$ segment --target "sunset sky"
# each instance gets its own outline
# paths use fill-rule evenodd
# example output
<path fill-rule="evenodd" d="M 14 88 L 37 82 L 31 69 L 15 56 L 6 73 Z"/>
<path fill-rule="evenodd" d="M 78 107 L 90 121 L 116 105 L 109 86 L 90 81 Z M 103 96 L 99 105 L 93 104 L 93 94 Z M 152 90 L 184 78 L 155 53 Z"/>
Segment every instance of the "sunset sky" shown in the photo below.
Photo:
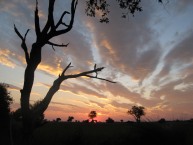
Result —
<path fill-rule="evenodd" d="M 110 3 L 110 13 L 109 15 L 110 23 L 106 24 L 99 23 L 99 17 L 91 18 L 85 15 L 85 1 L 79 0 L 75 17 L 74 25 L 72 29 L 69 33 L 55 38 L 53 42 L 60 43 L 70 43 L 67 48 L 55 47 L 55 52 L 50 45 L 44 45 L 43 50 L 42 61 L 37 70 L 35 76 L 35 80 L 31 96 L 31 104 L 43 98 L 54 81 L 65 67 L 71 62 L 74 67 L 67 71 L 69 74 L 93 69 L 95 63 L 100 67 L 104 66 L 106 68 L 98 74 L 101 77 L 118 82 L 114 84 L 104 81 L 87 78 L 80 78 L 68 80 L 63 82 L 59 90 L 53 98 L 45 114 L 47 119 L 52 120 L 59 117 L 63 120 L 67 120 L 68 116 L 74 116 L 75 120 L 83 120 L 88 119 L 88 113 L 94 109 L 98 114 L 97 120 L 104 121 L 109 117 L 117 121 L 122 119 L 125 121 L 134 119 L 126 113 L 134 105 L 141 105 L 145 107 L 146 116 L 141 120 L 159 120 L 160 118 L 173 119 L 188 119 L 193 118 L 193 15 L 193 0 L 171 0 L 160 5 L 156 0 L 151 0 L 142 2 L 143 12 L 137 12 L 134 17 L 130 15 L 127 19 L 120 18 L 123 11 L 118 8 L 116 0 L 108 0 Z M 35 40 L 34 23 L 34 18 L 35 0 L 0 0 L 0 82 L 9 84 L 9 89 L 14 100 L 12 110 L 17 109 L 20 105 L 20 90 L 23 85 L 23 80 L 24 70 L 26 66 L 23 50 L 21 48 L 21 39 L 14 33 L 14 23 L 23 35 L 27 31 L 25 30 L 30 29 L 26 42 L 29 48 Z M 54 17 L 57 22 L 64 10 L 70 10 L 70 0 L 56 0 Z M 39 13 L 41 26 L 43 27 L 47 19 L 48 0 L 39 0 Z M 67 22 L 70 17 L 66 17 Z"/>

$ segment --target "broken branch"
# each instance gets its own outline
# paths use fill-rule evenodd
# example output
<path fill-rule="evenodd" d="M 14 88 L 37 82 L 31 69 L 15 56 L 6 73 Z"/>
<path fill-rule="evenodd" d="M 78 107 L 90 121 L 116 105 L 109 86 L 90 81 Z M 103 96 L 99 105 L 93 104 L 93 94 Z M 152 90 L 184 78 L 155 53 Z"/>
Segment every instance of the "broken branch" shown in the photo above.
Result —
<path fill-rule="evenodd" d="M 72 66 L 71 65 L 71 61 L 68 65 L 63 71 L 61 75 L 64 76 L 66 71 L 71 67 L 74 67 Z"/>
<path fill-rule="evenodd" d="M 65 44 L 61 43 L 63 44 L 58 44 L 48 41 L 47 44 L 51 45 L 54 50 L 55 50 L 54 47 L 54 46 L 61 47 L 66 47 L 70 44 L 69 43 Z"/>
<path fill-rule="evenodd" d="M 64 23 L 62 24 L 68 27 L 65 29 L 60 30 L 56 31 L 56 32 L 53 37 L 63 34 L 69 32 L 72 28 L 74 22 L 74 18 L 76 10 L 77 4 L 78 4 L 78 0 L 72 0 L 71 7 L 71 19 L 69 25 L 67 25 Z"/>
<path fill-rule="evenodd" d="M 23 42 L 23 37 L 18 30 L 15 25 L 14 23 L 14 29 L 16 33 L 21 39 Z"/>

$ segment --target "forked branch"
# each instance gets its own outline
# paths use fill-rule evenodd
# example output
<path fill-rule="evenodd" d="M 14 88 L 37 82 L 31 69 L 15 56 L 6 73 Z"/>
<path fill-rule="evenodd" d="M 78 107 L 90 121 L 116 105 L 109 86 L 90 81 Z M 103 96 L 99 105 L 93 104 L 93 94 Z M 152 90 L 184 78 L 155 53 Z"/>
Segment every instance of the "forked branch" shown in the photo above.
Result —
<path fill-rule="evenodd" d="M 71 5 L 71 13 L 67 11 L 64 11 L 61 16 L 58 22 L 55 25 L 53 13 L 54 13 L 54 6 L 55 0 L 49 0 L 48 16 L 47 21 L 41 33 L 39 22 L 38 9 L 38 4 L 37 0 L 36 1 L 35 18 L 35 27 L 37 38 L 37 43 L 38 41 L 44 44 L 41 45 L 47 44 L 51 45 L 54 51 L 54 46 L 61 47 L 66 47 L 69 45 L 67 44 L 57 44 L 49 41 L 53 38 L 53 37 L 61 35 L 66 33 L 70 31 L 72 28 L 74 22 L 74 18 L 76 9 L 78 2 L 78 0 L 72 0 Z M 63 20 L 63 19 L 66 14 L 70 14 L 71 16 L 71 18 L 69 24 L 66 24 Z M 58 30 L 58 28 L 61 25 L 65 27 L 63 28 Z M 44 41 L 42 41 L 41 42 L 42 36 Z"/>
<path fill-rule="evenodd" d="M 60 26 L 58 25 L 62 25 L 61 24 L 67 27 L 69 26 L 67 25 L 63 22 L 63 19 L 66 14 L 71 14 L 67 11 L 64 11 L 62 15 L 61 16 L 61 17 L 56 25 L 56 29 Z"/>
<path fill-rule="evenodd" d="M 27 30 L 24 36 L 25 37 L 23 37 L 16 27 L 14 23 L 14 29 L 16 33 L 20 38 L 22 41 L 21 46 L 24 51 L 25 55 L 26 63 L 29 64 L 30 58 L 30 57 L 28 52 L 26 42 L 25 44 L 26 37 L 30 29 Z"/>
<path fill-rule="evenodd" d="M 64 24 L 62 20 L 65 14 L 69 13 L 68 12 L 64 12 L 61 17 L 57 25 L 55 26 L 59 26 L 61 24 L 67 27 L 67 28 L 61 30 L 57 30 L 55 34 L 54 33 L 54 37 L 68 32 L 71 30 L 74 22 L 74 18 L 76 10 L 77 4 L 78 4 L 78 0 L 72 0 L 71 7 L 71 19 L 69 25 L 66 25 L 65 22 Z"/>
<path fill-rule="evenodd" d="M 61 75 L 59 75 L 59 77 L 62 76 L 64 76 L 66 71 L 71 67 L 74 67 L 70 65 L 72 64 L 70 62 L 68 65 L 63 71 Z"/>

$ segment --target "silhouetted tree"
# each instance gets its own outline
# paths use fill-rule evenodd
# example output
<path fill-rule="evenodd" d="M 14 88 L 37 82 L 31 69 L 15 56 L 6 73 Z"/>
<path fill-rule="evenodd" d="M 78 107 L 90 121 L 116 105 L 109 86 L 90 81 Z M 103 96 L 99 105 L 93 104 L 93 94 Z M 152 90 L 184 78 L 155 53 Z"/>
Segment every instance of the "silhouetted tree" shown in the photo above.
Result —
<path fill-rule="evenodd" d="M 93 120 L 91 121 L 94 122 L 94 118 L 98 116 L 97 115 L 96 111 L 91 111 L 88 115 L 89 118 Z"/>
<path fill-rule="evenodd" d="M 120 122 L 123 122 L 123 119 L 121 119 Z"/>
<path fill-rule="evenodd" d="M 109 117 L 106 121 L 106 123 L 114 123 L 114 120 L 113 119 Z"/>
<path fill-rule="evenodd" d="M 67 66 L 53 83 L 48 92 L 42 101 L 37 105 L 35 109 L 31 109 L 29 102 L 34 81 L 34 74 L 38 66 L 41 62 L 42 58 L 42 47 L 47 44 L 51 46 L 55 51 L 54 47 L 67 47 L 69 44 L 58 44 L 51 41 L 51 39 L 61 35 L 68 33 L 72 29 L 74 21 L 75 13 L 78 2 L 78 0 L 71 0 L 71 7 L 70 12 L 64 11 L 58 21 L 54 18 L 54 8 L 55 0 L 49 0 L 48 12 L 48 16 L 46 24 L 41 29 L 39 20 L 38 1 L 36 0 L 36 5 L 34 14 L 35 28 L 36 38 L 34 43 L 32 45 L 30 50 L 26 44 L 26 37 L 30 29 L 28 29 L 23 37 L 15 25 L 14 24 L 14 29 L 16 33 L 22 41 L 21 46 L 24 52 L 25 56 L 26 64 L 27 64 L 24 75 L 24 81 L 23 88 L 20 90 L 21 94 L 21 108 L 23 125 L 24 131 L 23 144 L 29 144 L 34 128 L 35 122 L 40 115 L 47 109 L 50 102 L 53 96 L 59 89 L 62 82 L 68 79 L 81 77 L 84 76 L 89 78 L 93 78 L 107 81 L 113 83 L 115 83 L 111 81 L 103 78 L 98 77 L 98 72 L 103 71 L 104 67 L 97 68 L 96 66 L 91 70 L 75 74 L 67 75 L 66 73 L 68 69 L 72 67 L 70 62 L 68 66 Z M 66 15 L 70 15 L 70 19 L 68 23 L 64 22 L 64 18 Z M 90 75 L 94 73 L 95 75 Z"/>
<path fill-rule="evenodd" d="M 56 118 L 56 122 L 60 122 L 61 120 L 61 118 Z"/>
<path fill-rule="evenodd" d="M 144 109 L 146 109 L 144 107 L 140 106 L 132 106 L 131 111 L 130 109 L 127 113 L 131 115 L 135 118 L 136 122 L 140 122 L 141 120 L 140 121 L 141 117 L 141 116 L 145 115 Z"/>
<path fill-rule="evenodd" d="M 161 119 L 157 121 L 160 123 L 165 123 L 166 122 L 165 118 L 161 118 Z"/>
<path fill-rule="evenodd" d="M 10 104 L 11 104 L 13 100 L 11 96 L 10 95 L 10 94 L 7 89 L 8 87 L 9 86 L 3 83 L 0 83 L 0 133 L 1 135 L 0 144 L 4 144 L 8 145 L 11 144 L 10 139 L 11 141 L 10 134 Z"/>
<path fill-rule="evenodd" d="M 67 122 L 73 122 L 71 121 L 75 118 L 73 116 L 69 116 L 67 120 Z"/>
<path fill-rule="evenodd" d="M 9 86 L 3 83 L 0 83 L 0 117 L 1 123 L 8 123 L 9 121 L 10 108 L 10 104 L 11 104 L 13 100 L 11 96 L 10 95 L 10 94 L 7 89 L 8 87 Z"/>

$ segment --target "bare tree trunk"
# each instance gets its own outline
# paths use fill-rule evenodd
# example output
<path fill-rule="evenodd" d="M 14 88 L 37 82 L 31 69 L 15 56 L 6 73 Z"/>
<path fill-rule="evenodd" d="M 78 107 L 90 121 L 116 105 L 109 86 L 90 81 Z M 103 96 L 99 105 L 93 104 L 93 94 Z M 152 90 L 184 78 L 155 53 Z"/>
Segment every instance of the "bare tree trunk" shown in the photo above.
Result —
<path fill-rule="evenodd" d="M 24 137 L 23 135 L 24 140 L 24 144 L 29 144 L 30 142 L 30 136 L 32 135 L 34 128 L 34 116 L 32 110 L 30 110 L 30 96 L 34 81 L 34 77 L 35 71 L 38 65 L 40 64 L 41 60 L 41 50 L 43 46 L 44 45 L 38 44 L 37 42 L 32 45 L 32 49 L 31 51 L 29 60 L 27 62 L 27 66 L 25 70 L 24 79 L 24 83 L 23 88 L 21 91 L 21 107 L 22 115 L 23 127 L 23 131 Z"/>

